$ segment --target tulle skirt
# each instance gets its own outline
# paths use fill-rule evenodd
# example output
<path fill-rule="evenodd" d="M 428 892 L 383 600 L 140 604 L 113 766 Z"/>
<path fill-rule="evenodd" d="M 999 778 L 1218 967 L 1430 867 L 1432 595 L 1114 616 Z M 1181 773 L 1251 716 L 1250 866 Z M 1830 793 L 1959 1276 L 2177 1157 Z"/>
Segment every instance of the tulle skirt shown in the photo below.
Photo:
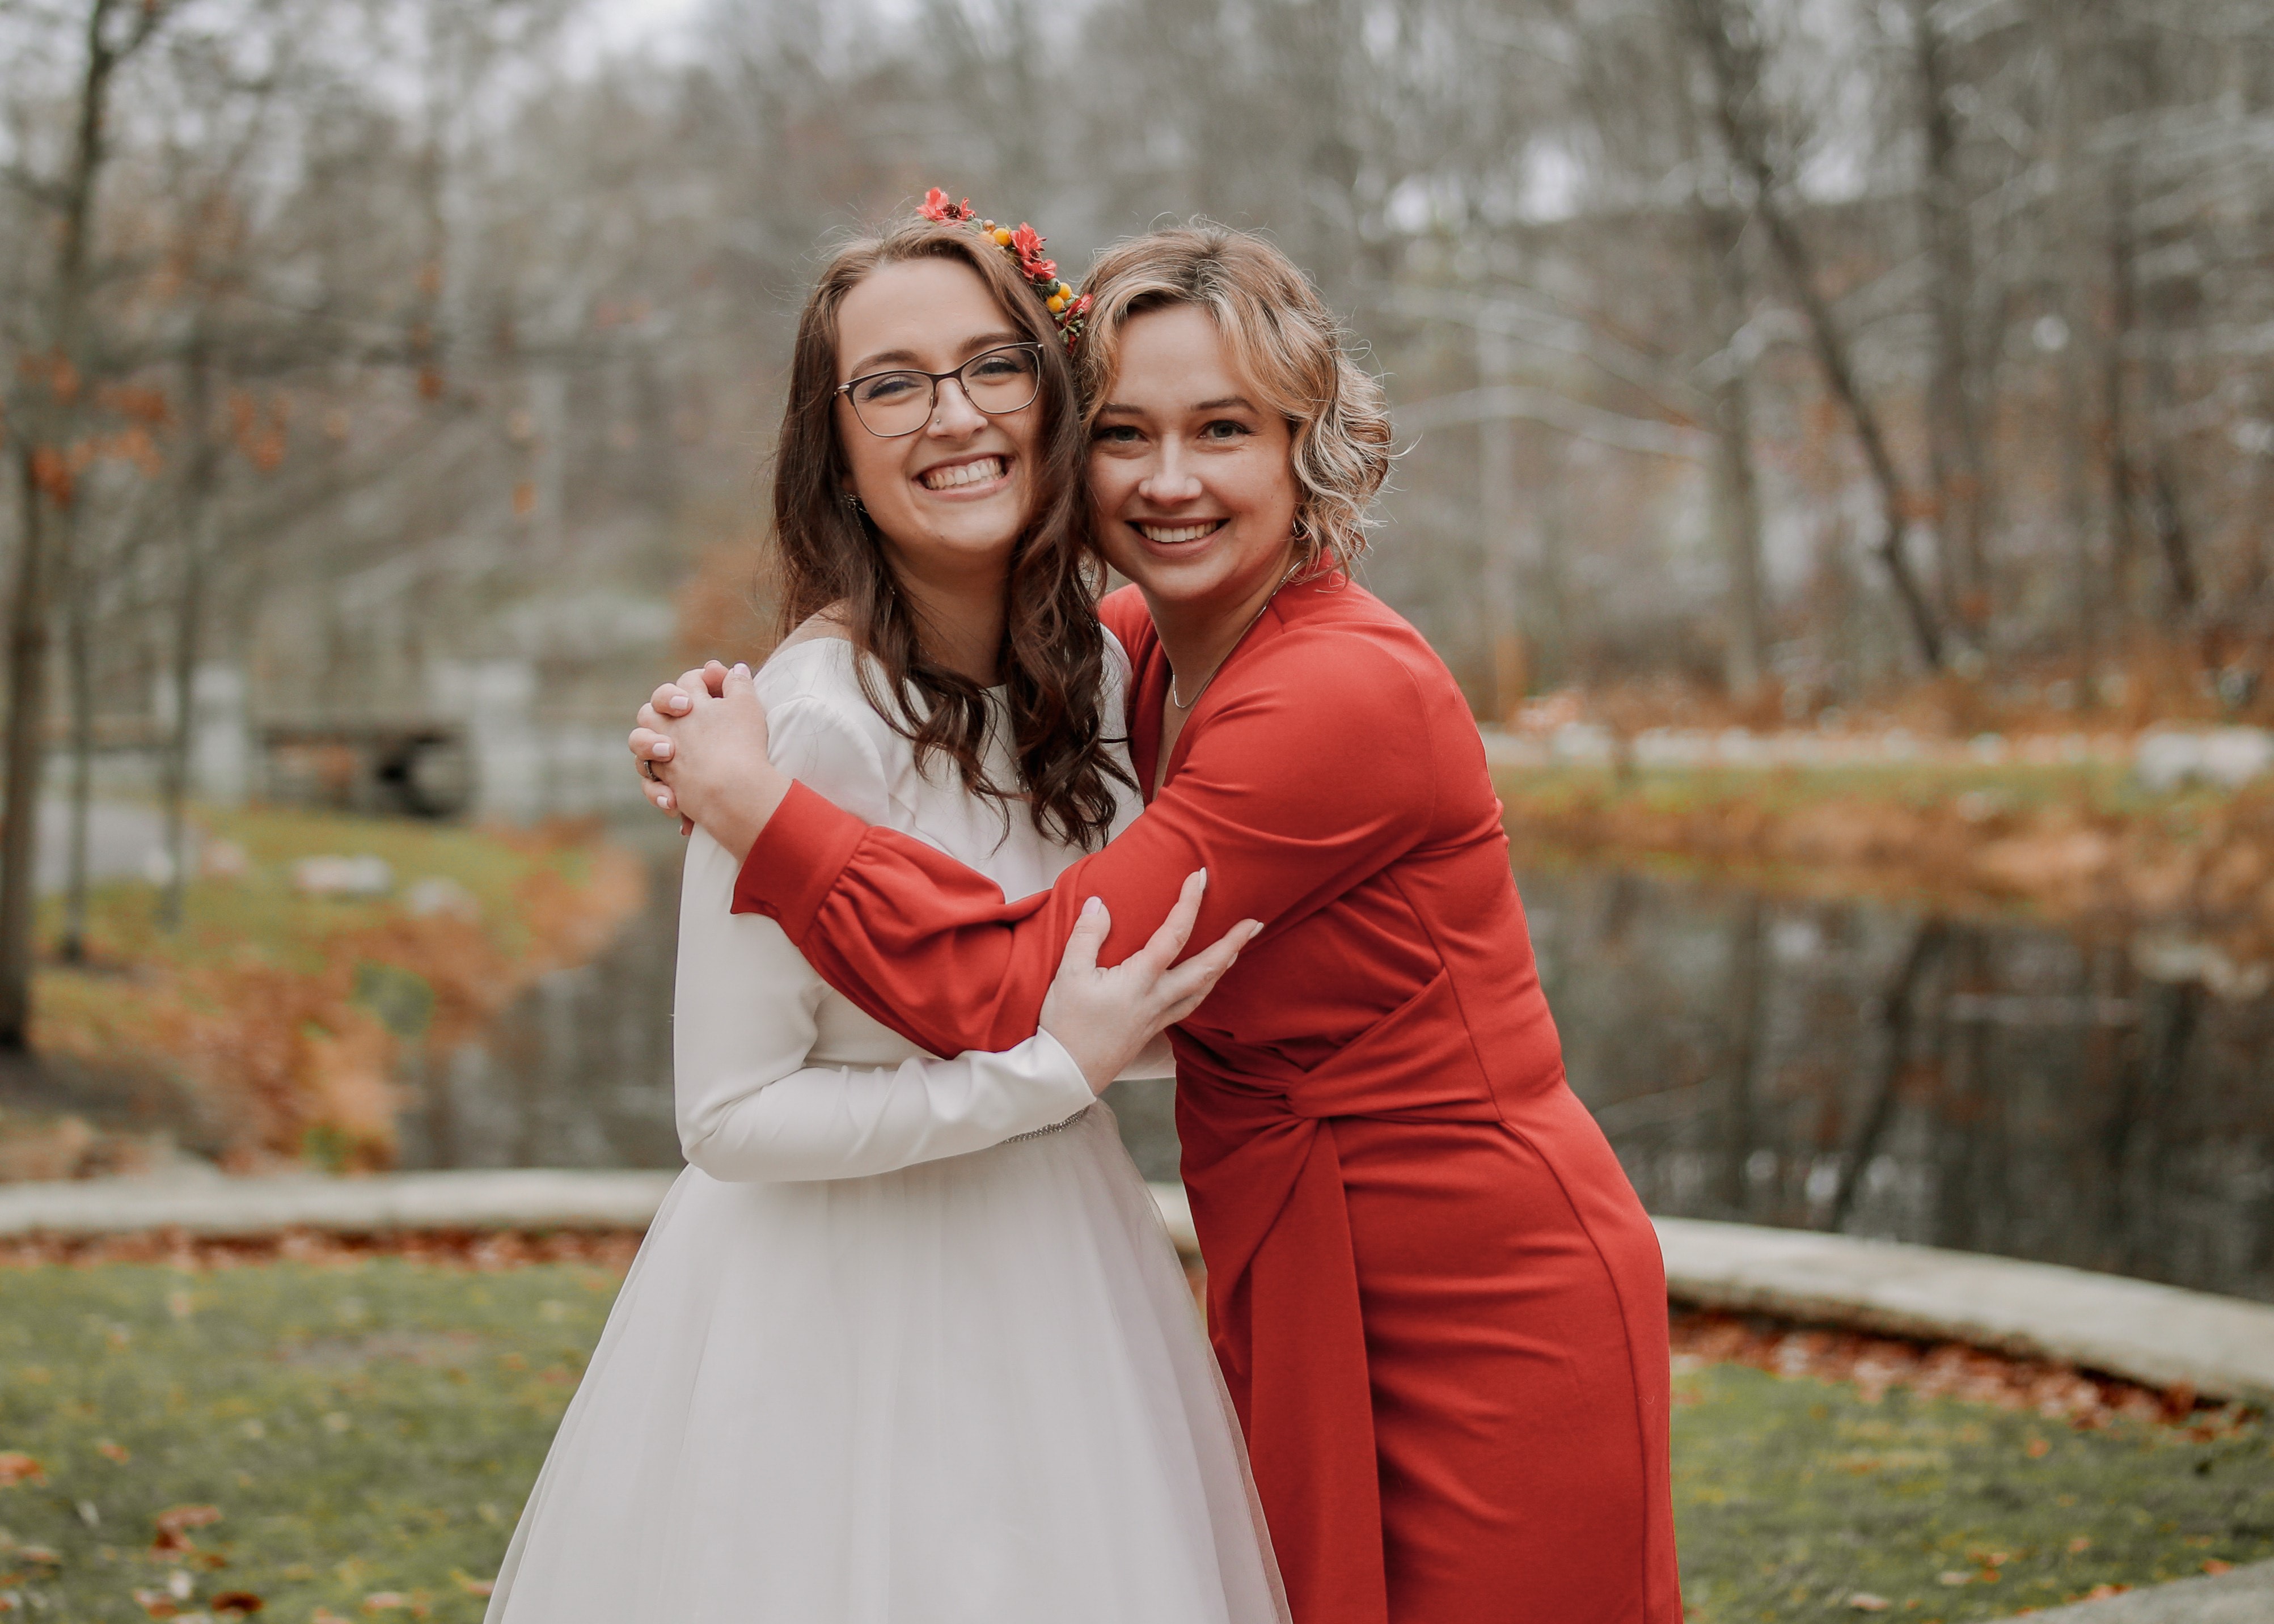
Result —
<path fill-rule="evenodd" d="M 508 1550 L 486 1618 L 497 1624 L 1282 1624 L 1286 1611 L 1231 1411 L 1167 1235 L 1103 1104 L 1062 1129 L 885 1176 L 818 1183 L 728 1184 L 690 1168 L 669 1192 L 631 1269 Z"/>

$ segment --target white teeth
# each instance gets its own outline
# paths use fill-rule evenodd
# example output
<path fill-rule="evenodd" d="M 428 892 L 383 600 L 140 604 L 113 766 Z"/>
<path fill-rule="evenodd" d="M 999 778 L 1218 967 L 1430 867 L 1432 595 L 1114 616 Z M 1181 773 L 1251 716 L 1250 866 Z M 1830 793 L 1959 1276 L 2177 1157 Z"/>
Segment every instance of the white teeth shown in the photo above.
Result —
<path fill-rule="evenodd" d="M 1202 523 L 1176 527 L 1140 524 L 1138 528 L 1149 540 L 1161 545 L 1174 545 L 1198 540 L 1209 535 L 1219 526 L 1221 521 L 1211 521 Z"/>
<path fill-rule="evenodd" d="M 1005 470 L 1001 458 L 988 457 L 964 463 L 931 470 L 921 476 L 921 481 L 926 488 L 937 491 L 951 489 L 999 478 Z"/>

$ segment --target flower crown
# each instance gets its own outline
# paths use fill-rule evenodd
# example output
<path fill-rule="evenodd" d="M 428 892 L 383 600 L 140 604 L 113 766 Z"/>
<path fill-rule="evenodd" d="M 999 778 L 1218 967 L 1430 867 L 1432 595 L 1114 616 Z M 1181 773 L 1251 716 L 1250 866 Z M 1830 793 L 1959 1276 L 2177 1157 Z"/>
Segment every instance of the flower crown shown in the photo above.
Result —
<path fill-rule="evenodd" d="M 1046 240 L 1024 222 L 1014 229 L 978 218 L 968 199 L 954 203 L 941 188 L 930 188 L 917 212 L 924 218 L 939 222 L 966 223 L 1012 257 L 1021 275 L 1043 300 L 1070 354 L 1076 350 L 1092 301 L 1058 277 L 1057 263 L 1041 255 Z"/>

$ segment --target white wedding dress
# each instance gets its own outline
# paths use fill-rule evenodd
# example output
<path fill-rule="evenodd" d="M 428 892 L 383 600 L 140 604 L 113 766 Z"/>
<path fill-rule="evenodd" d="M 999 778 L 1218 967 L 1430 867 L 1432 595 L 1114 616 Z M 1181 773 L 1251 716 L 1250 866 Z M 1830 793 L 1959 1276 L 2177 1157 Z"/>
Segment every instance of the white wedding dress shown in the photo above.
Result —
<path fill-rule="evenodd" d="M 689 1167 L 668 1192 L 627 1278 L 507 1552 L 486 1616 L 492 1624 L 1282 1624 L 1287 1614 L 1233 1417 L 1174 1252 L 1144 1184 L 1071 1056 L 1045 1033 L 1004 1054 L 931 1058 L 825 986 L 768 918 L 729 914 L 734 861 L 698 831 L 685 857 L 676 992 L 676 1112 Z M 786 646 L 757 674 L 777 763 L 851 812 L 930 842 L 1020 896 L 1045 888 L 1077 853 L 965 793 L 951 764 L 925 771 L 861 694 L 850 644 L 827 636 Z M 1111 646 L 1105 715 L 1121 715 L 1126 658 Z M 997 783 L 1017 782 L 1000 727 L 988 758 Z"/>

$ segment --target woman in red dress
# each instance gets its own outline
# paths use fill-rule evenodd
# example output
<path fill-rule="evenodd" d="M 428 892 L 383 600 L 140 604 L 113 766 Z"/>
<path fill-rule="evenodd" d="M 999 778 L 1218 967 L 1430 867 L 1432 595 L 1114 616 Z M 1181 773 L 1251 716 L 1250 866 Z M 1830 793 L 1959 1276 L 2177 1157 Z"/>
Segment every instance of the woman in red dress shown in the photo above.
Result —
<path fill-rule="evenodd" d="M 1134 665 L 1132 748 L 1148 808 L 1118 839 L 1069 868 L 1052 891 L 1008 906 L 993 883 L 921 843 L 861 823 L 767 765 L 761 711 L 741 683 L 719 701 L 667 687 L 643 713 L 636 753 L 675 734 L 656 795 L 744 853 L 735 907 L 774 916 L 826 980 L 885 1023 L 939 1054 L 1005 1049 L 1030 1035 L 1078 911 L 1098 897 L 1112 919 L 1108 962 L 1136 949 L 1197 866 L 1210 880 L 1196 941 L 1250 917 L 1266 925 L 1200 1011 L 1174 1031 L 1184 1176 L 1208 1271 L 1209 1327 L 1240 1417 L 1297 1624 L 1676 1624 L 1681 1617 L 1668 1472 L 1668 1366 L 1663 1270 L 1653 1230 L 1601 1133 L 1566 1086 L 1476 727 L 1454 680 L 1416 630 L 1350 578 L 1368 506 L 1387 470 L 1387 413 L 1300 272 L 1259 238 L 1217 229 L 1160 231 L 1110 252 L 1094 269 L 1082 363 L 1092 425 L 1092 508 L 1104 555 L 1135 584 L 1100 605 Z"/>

